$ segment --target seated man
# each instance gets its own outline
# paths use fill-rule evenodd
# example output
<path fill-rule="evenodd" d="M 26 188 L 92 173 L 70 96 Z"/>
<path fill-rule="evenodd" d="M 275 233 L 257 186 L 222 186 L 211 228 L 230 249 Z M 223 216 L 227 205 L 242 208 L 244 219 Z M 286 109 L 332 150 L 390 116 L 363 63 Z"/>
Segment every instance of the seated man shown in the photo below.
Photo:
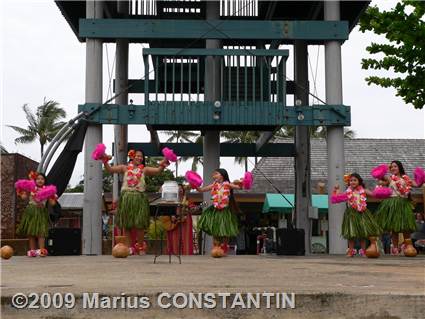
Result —
<path fill-rule="evenodd" d="M 176 215 L 170 216 L 161 216 L 160 219 L 163 224 L 165 229 L 167 232 L 167 250 L 169 254 L 179 255 L 179 247 L 181 250 L 181 255 L 193 255 L 193 228 L 191 211 L 187 206 L 183 207 L 178 207 L 177 210 Z M 181 184 L 179 184 L 179 198 L 180 202 L 186 201 L 185 191 L 186 192 L 185 187 Z M 181 237 L 181 241 L 179 246 L 180 235 Z"/>
<path fill-rule="evenodd" d="M 425 249 L 425 226 L 424 217 L 423 213 L 417 213 L 416 216 L 416 232 L 412 233 L 411 236 L 412 242 L 415 247 L 420 248 L 423 250 Z"/>

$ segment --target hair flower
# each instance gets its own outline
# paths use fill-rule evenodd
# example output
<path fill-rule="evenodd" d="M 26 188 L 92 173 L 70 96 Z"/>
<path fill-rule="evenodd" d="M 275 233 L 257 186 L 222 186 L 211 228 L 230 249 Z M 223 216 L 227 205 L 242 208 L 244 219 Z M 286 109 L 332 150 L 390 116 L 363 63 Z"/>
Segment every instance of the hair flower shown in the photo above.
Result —
<path fill-rule="evenodd" d="M 128 152 L 128 156 L 130 159 L 134 159 L 134 158 L 136 154 L 135 150 L 131 150 Z"/>

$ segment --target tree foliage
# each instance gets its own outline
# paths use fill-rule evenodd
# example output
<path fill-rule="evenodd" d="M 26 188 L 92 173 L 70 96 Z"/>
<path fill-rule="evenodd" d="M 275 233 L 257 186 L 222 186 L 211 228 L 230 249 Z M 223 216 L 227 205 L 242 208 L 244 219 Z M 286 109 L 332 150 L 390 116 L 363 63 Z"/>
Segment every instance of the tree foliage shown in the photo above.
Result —
<path fill-rule="evenodd" d="M 162 186 L 165 181 L 176 180 L 172 171 L 168 169 L 164 169 L 160 174 L 152 176 L 147 176 L 145 177 L 146 185 L 146 191 L 149 192 L 158 192 L 159 188 Z M 163 158 L 161 158 L 150 157 L 146 159 L 146 166 L 156 167 L 159 166 L 158 162 Z M 180 181 L 182 180 L 177 180 Z"/>
<path fill-rule="evenodd" d="M 157 192 L 164 182 L 168 180 L 175 180 L 178 182 L 182 182 L 184 178 L 183 177 L 175 178 L 171 170 L 166 169 L 158 175 L 152 176 L 145 176 L 146 188 L 146 192 Z M 113 184 L 113 174 L 108 173 L 104 168 L 103 170 L 103 190 L 105 193 L 112 192 Z M 69 187 L 65 192 L 70 193 L 84 192 L 84 178 L 74 187 Z M 158 166 L 159 158 L 150 157 L 146 159 L 146 166 L 156 167 Z"/>
<path fill-rule="evenodd" d="M 104 169 L 102 171 L 103 178 L 102 176 L 103 190 L 105 192 L 110 192 L 112 191 L 113 181 L 113 175 L 108 172 Z M 84 179 L 81 179 L 76 186 L 72 187 L 68 187 L 65 192 L 70 193 L 75 193 L 84 192 Z"/>
<path fill-rule="evenodd" d="M 197 132 L 180 130 L 182 131 L 164 131 L 163 133 L 168 136 L 167 142 L 188 143 L 194 143 L 203 144 L 203 137 Z M 179 177 L 178 170 L 178 163 L 187 161 L 192 159 L 191 170 L 197 171 L 199 164 L 203 165 L 202 157 L 198 156 L 190 157 L 192 156 L 181 156 L 176 164 L 176 176 Z"/>
<path fill-rule="evenodd" d="M 386 43 L 373 43 L 365 49 L 374 57 L 362 59 L 362 68 L 366 69 L 391 71 L 395 72 L 396 76 L 381 76 L 373 75 L 366 78 L 368 85 L 374 84 L 384 87 L 392 87 L 396 89 L 397 93 L 406 103 L 411 104 L 418 109 L 422 109 L 425 103 L 425 2 L 419 1 L 404 0 L 397 3 L 395 7 L 389 11 L 380 11 L 377 6 L 370 6 L 361 17 L 360 22 L 360 32 L 372 31 L 379 35 L 384 35 L 386 39 Z"/>
<path fill-rule="evenodd" d="M 220 136 L 224 138 L 226 142 L 233 143 L 255 143 L 258 139 L 260 136 L 261 132 L 259 131 L 223 131 Z M 248 157 L 235 157 L 235 162 L 240 165 L 244 164 L 245 171 L 248 171 Z M 254 161 L 257 162 L 257 160 Z"/>
<path fill-rule="evenodd" d="M 6 148 L 0 143 L 0 150 L 1 154 L 8 154 L 8 152 Z"/>
<path fill-rule="evenodd" d="M 193 139 L 197 139 L 200 135 L 201 134 L 192 131 L 188 131 L 182 130 L 180 131 L 164 131 L 163 133 L 169 137 L 166 141 L 167 142 L 172 142 L 183 143 L 187 142 L 189 143 L 193 143 Z M 175 164 L 176 168 L 176 176 L 179 176 L 178 171 L 178 165 L 180 161 L 185 161 L 189 159 L 186 156 L 183 160 L 181 157 Z M 195 171 L 198 164 L 194 164 L 194 163 L 199 161 L 199 158 L 194 157 L 193 160 L 192 167 L 195 165 Z"/>
<path fill-rule="evenodd" d="M 39 141 L 41 150 L 41 156 L 43 156 L 44 148 L 45 144 L 51 141 L 57 133 L 66 123 L 60 120 L 66 117 L 66 111 L 60 107 L 58 102 L 51 100 L 47 101 L 44 98 L 43 104 L 37 107 L 37 112 L 34 114 L 26 103 L 23 108 L 28 124 L 26 128 L 11 125 L 7 126 L 22 135 L 15 139 L 15 143 L 20 143 L 24 144 L 31 143 L 37 140 Z"/>
<path fill-rule="evenodd" d="M 295 126 L 283 126 L 280 130 L 275 133 L 274 137 L 283 138 L 285 138 L 294 137 L 295 133 Z M 310 127 L 310 137 L 313 138 L 325 138 L 327 137 L 327 133 L 326 126 L 314 126 Z M 344 138 L 346 138 L 350 139 L 355 138 L 355 131 L 348 129 L 350 128 L 344 127 Z"/>

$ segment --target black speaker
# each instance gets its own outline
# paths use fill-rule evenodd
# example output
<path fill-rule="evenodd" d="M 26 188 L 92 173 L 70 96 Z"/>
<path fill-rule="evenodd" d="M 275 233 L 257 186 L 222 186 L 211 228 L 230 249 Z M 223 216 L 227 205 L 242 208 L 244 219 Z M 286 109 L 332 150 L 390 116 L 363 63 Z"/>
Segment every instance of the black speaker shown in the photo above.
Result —
<path fill-rule="evenodd" d="M 46 247 L 48 251 L 49 255 L 57 256 L 70 255 L 81 255 L 81 229 L 77 228 L 53 228 L 49 230 L 49 235 L 46 241 Z"/>
<path fill-rule="evenodd" d="M 304 229 L 293 229 L 281 228 L 276 230 L 277 240 L 277 247 L 276 251 L 277 255 L 292 255 L 301 256 L 305 255 L 305 237 Z"/>

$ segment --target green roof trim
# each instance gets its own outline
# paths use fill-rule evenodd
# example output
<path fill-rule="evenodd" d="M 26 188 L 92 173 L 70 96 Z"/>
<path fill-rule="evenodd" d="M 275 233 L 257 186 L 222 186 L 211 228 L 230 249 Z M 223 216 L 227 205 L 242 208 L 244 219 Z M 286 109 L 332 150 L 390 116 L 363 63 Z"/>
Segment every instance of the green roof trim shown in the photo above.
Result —
<path fill-rule="evenodd" d="M 268 193 L 266 196 L 265 201 L 263 205 L 262 212 L 265 213 L 279 213 L 290 214 L 295 205 L 295 198 L 294 194 L 277 194 L 272 194 Z M 328 195 L 316 194 L 312 194 L 312 206 L 318 208 L 320 213 L 328 213 Z"/>

